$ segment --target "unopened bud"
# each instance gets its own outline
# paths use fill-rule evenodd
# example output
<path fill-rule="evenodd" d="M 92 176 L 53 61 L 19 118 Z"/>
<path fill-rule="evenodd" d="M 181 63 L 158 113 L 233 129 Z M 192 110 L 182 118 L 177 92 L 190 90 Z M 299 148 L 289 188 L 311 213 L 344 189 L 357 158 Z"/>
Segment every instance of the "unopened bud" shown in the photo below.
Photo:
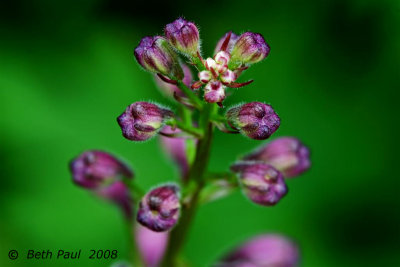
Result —
<path fill-rule="evenodd" d="M 178 59 L 177 54 L 173 50 L 166 39 L 164 37 L 157 36 L 153 37 L 144 37 L 136 48 L 134 54 L 138 62 L 144 69 L 155 73 L 159 73 L 167 76 L 172 78 L 181 79 L 183 78 L 183 72 Z"/>
<path fill-rule="evenodd" d="M 180 18 L 169 24 L 167 24 L 164 31 L 166 37 L 171 45 L 181 52 L 185 54 L 191 55 L 195 55 L 199 49 L 199 32 L 195 24 L 191 22 L 187 21 L 182 18 Z"/>
<path fill-rule="evenodd" d="M 212 80 L 205 86 L 204 91 L 204 98 L 207 102 L 212 103 L 217 103 L 222 102 L 225 98 L 225 92 L 224 87 L 220 81 Z"/>
<path fill-rule="evenodd" d="M 176 185 L 165 185 L 160 187 L 159 187 L 152 190 L 145 195 L 139 205 L 139 210 L 137 216 L 137 221 L 143 225 L 151 230 L 158 232 L 166 231 L 170 229 L 176 224 L 180 214 L 179 189 Z"/>
<path fill-rule="evenodd" d="M 239 37 L 234 46 L 231 53 L 231 58 L 232 62 L 239 62 L 243 64 L 251 64 L 256 63 L 264 59 L 269 53 L 270 49 L 268 45 L 261 34 L 249 32 L 246 32 Z"/>
<path fill-rule="evenodd" d="M 96 150 L 91 150 L 83 153 L 71 161 L 70 165 L 70 169 L 74 182 L 82 187 L 94 189 L 112 183 L 117 180 L 124 178 L 133 178 L 133 172 L 120 160 L 108 153 Z"/>
<path fill-rule="evenodd" d="M 164 121 L 168 118 L 172 117 L 173 113 L 169 110 L 155 104 L 146 102 L 136 102 L 127 107 L 127 109 L 117 119 L 118 123 L 121 128 L 123 136 L 128 139 L 134 141 L 144 141 L 149 139 L 154 136 L 163 125 Z"/>
<path fill-rule="evenodd" d="M 273 206 L 282 198 L 286 195 L 288 190 L 283 178 L 283 176 L 280 172 L 270 165 L 264 163 L 254 162 L 240 162 L 235 164 L 231 167 L 232 171 L 237 172 L 239 175 L 241 184 L 242 184 L 244 192 L 249 199 L 258 204 L 266 206 Z"/>
<path fill-rule="evenodd" d="M 212 76 L 213 75 L 209 72 L 211 71 L 202 71 L 198 73 L 198 77 L 201 82 L 206 83 L 211 80 Z"/>
<path fill-rule="evenodd" d="M 234 107 L 227 111 L 227 118 L 229 123 L 234 127 L 240 130 L 242 133 L 250 138 L 258 140 L 262 140 L 266 139 L 270 136 L 279 128 L 280 124 L 280 119 L 271 106 L 260 102 L 253 102 L 245 104 Z"/>
<path fill-rule="evenodd" d="M 270 164 L 283 173 L 284 177 L 288 178 L 297 176 L 306 171 L 311 166 L 310 160 L 310 156 L 309 149 L 300 142 L 297 138 L 291 137 L 283 137 L 274 140 L 257 150 L 253 153 L 245 157 L 246 160 L 256 160 L 263 161 Z"/>
<path fill-rule="evenodd" d="M 218 52 L 214 58 L 217 64 L 223 65 L 227 65 L 228 64 L 230 59 L 230 55 L 226 52 L 225 51 L 221 51 L 219 52 Z"/>

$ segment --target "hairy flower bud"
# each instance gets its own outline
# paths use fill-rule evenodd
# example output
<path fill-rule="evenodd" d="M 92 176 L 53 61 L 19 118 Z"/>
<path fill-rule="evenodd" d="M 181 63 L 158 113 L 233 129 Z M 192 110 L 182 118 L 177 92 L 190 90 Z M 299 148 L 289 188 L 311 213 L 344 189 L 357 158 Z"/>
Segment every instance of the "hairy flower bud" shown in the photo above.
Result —
<path fill-rule="evenodd" d="M 167 83 L 160 78 L 159 76 L 155 75 L 154 74 L 156 83 L 163 93 L 168 96 L 173 97 L 174 93 L 175 93 L 179 96 L 184 96 L 184 94 L 177 86 L 173 84 Z M 190 69 L 187 65 L 183 64 L 182 63 L 182 68 L 184 75 L 183 82 L 186 86 L 190 87 L 192 82 L 192 73 Z"/>
<path fill-rule="evenodd" d="M 164 136 L 160 135 L 162 145 L 166 152 L 167 152 L 168 156 L 172 157 L 173 159 L 179 167 L 181 171 L 183 177 L 186 177 L 187 174 L 189 169 L 189 164 L 188 159 L 186 153 L 186 140 L 183 138 L 177 137 L 171 138 L 173 137 Z M 174 130 L 169 126 L 165 126 L 162 131 L 164 133 L 171 134 L 175 134 L 180 132 L 179 128 Z"/>
<path fill-rule="evenodd" d="M 161 232 L 166 231 L 170 229 L 176 224 L 180 214 L 179 189 L 176 185 L 171 185 L 171 184 L 155 188 L 146 194 L 143 198 L 139 205 L 139 210 L 137 216 L 137 221 L 146 227 L 152 230 L 157 232 Z"/>
<path fill-rule="evenodd" d="M 169 237 L 169 232 L 155 232 L 147 228 L 137 224 L 135 231 L 135 235 L 136 243 L 142 259 L 144 262 L 145 266 L 150 267 L 157 267 L 161 261 L 164 255 Z"/>
<path fill-rule="evenodd" d="M 83 153 L 71 161 L 70 168 L 74 182 L 82 187 L 94 189 L 111 183 L 124 177 L 129 178 L 133 178 L 133 172 L 122 162 L 110 154 L 102 151 L 95 150 L 91 150 Z"/>
<path fill-rule="evenodd" d="M 254 160 L 263 161 L 270 164 L 283 173 L 284 177 L 286 178 L 298 176 L 309 168 L 311 164 L 310 161 L 310 156 L 309 149 L 300 142 L 297 138 L 291 137 L 283 137 L 274 140 L 266 145 L 263 146 L 259 149 L 244 158 L 247 160 Z"/>
<path fill-rule="evenodd" d="M 299 250 L 296 244 L 287 238 L 283 236 L 275 234 L 270 234 L 266 235 L 260 235 L 250 240 L 243 244 L 228 255 L 220 262 L 215 266 L 220 267 L 293 267 L 298 266 L 299 260 Z"/>
<path fill-rule="evenodd" d="M 159 73 L 168 76 L 168 77 L 180 79 L 183 78 L 183 72 L 178 59 L 177 55 L 170 46 L 167 40 L 164 37 L 157 36 L 153 37 L 144 37 L 134 51 L 134 54 L 138 62 L 144 69 L 155 73 Z"/>
<path fill-rule="evenodd" d="M 96 191 L 97 195 L 109 200 L 119 206 L 123 212 L 126 217 L 130 219 L 133 215 L 133 200 L 129 189 L 125 183 L 121 181 L 117 181 L 112 184 L 108 186 L 100 188 Z"/>
<path fill-rule="evenodd" d="M 230 40 L 229 41 L 227 45 L 226 52 L 228 52 L 229 53 L 232 49 L 237 40 L 238 40 L 239 36 L 234 33 L 231 32 Z M 228 31 L 220 40 L 219 40 L 214 51 L 214 54 L 217 54 L 220 50 L 221 52 L 221 48 L 226 38 L 229 33 Z"/>
<path fill-rule="evenodd" d="M 212 80 L 205 86 L 204 91 L 204 98 L 207 102 L 211 103 L 215 103 L 222 102 L 225 98 L 225 92 L 224 87 L 220 81 Z"/>
<path fill-rule="evenodd" d="M 168 118 L 173 116 L 173 113 L 169 110 L 155 104 L 146 102 L 135 102 L 127 107 L 124 113 L 121 114 L 117 119 L 118 123 L 121 128 L 123 136 L 128 139 L 134 141 L 144 141 L 154 136 L 163 125 L 164 121 Z"/>
<path fill-rule="evenodd" d="M 238 173 L 240 178 L 240 182 L 242 185 L 244 192 L 249 199 L 258 204 L 266 206 L 270 206 L 274 205 L 282 198 L 286 195 L 288 190 L 283 178 L 283 176 L 280 172 L 270 165 L 259 162 L 240 162 L 235 164 L 231 168 L 231 170 Z"/>
<path fill-rule="evenodd" d="M 164 31 L 166 37 L 171 45 L 184 54 L 195 55 L 199 49 L 199 32 L 195 24 L 191 22 L 187 21 L 182 18 L 180 18 L 169 24 L 167 24 Z"/>
<path fill-rule="evenodd" d="M 270 136 L 279 128 L 280 124 L 280 119 L 271 106 L 260 102 L 252 102 L 246 104 L 240 105 L 232 108 L 228 110 L 226 114 L 228 121 L 232 127 L 239 129 L 242 133 L 250 138 L 258 140 L 262 140 L 266 139 Z"/>
<path fill-rule="evenodd" d="M 251 64 L 256 63 L 264 59 L 269 53 L 270 49 L 268 45 L 261 34 L 249 32 L 246 32 L 239 37 L 234 46 L 231 53 L 231 60 L 234 62 L 239 62 L 245 64 Z"/>

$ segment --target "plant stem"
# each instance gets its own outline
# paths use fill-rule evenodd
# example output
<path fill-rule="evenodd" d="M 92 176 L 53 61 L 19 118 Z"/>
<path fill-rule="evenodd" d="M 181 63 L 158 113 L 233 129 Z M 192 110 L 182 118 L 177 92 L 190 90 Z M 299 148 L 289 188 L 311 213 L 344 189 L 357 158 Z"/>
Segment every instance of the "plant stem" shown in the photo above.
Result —
<path fill-rule="evenodd" d="M 181 218 L 178 224 L 172 232 L 171 232 L 168 246 L 162 266 L 167 267 L 174 266 L 178 266 L 178 258 L 181 252 L 191 224 L 194 218 L 199 200 L 199 196 L 204 184 L 204 178 L 209 161 L 210 152 L 213 130 L 213 126 L 210 119 L 215 110 L 215 104 L 206 104 L 204 109 L 200 116 L 199 125 L 203 132 L 202 138 L 198 141 L 195 158 L 194 162 L 189 172 L 188 180 L 192 183 L 193 189 L 191 197 L 188 203 L 182 207 Z"/>
<path fill-rule="evenodd" d="M 202 102 L 195 93 L 182 82 L 182 80 L 177 80 L 177 87 L 188 97 L 191 102 L 197 109 L 201 110 L 203 106 L 203 104 Z"/>

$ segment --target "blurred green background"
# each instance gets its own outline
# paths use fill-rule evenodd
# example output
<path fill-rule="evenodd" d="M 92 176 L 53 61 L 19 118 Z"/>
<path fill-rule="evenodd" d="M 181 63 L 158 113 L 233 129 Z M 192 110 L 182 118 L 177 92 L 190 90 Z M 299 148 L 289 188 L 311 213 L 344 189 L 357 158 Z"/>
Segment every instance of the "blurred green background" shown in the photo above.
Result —
<path fill-rule="evenodd" d="M 240 80 L 255 79 L 253 84 L 239 90 L 225 102 L 227 106 L 242 101 L 265 101 L 271 103 L 280 115 L 283 124 L 274 136 L 296 135 L 312 149 L 312 170 L 299 178 L 288 181 L 290 192 L 276 207 L 266 208 L 253 205 L 239 193 L 202 207 L 197 216 L 184 252 L 195 266 L 208 266 L 221 255 L 244 239 L 260 233 L 276 232 L 285 234 L 298 242 L 302 252 L 302 266 L 400 266 L 400 211 L 398 163 L 399 137 L 398 102 L 400 83 L 400 2 L 387 0 L 291 1 L 165 1 L 161 2 L 116 0 L 56 1 L 47 0 L 25 1 L 0 1 L 0 169 L 0 266 L 110 266 L 112 260 L 46 261 L 19 259 L 11 262 L 6 255 L 10 249 L 17 249 L 22 255 L 28 249 L 82 249 L 86 252 L 91 249 L 119 249 L 121 260 L 127 257 L 127 240 L 123 223 L 117 209 L 73 185 L 67 167 L 69 160 L 84 150 L 96 148 L 113 152 L 132 163 L 138 184 L 147 189 L 155 184 L 176 179 L 177 170 L 159 148 L 157 138 L 142 144 L 130 142 L 122 137 L 115 118 L 133 101 L 153 99 L 161 103 L 174 105 L 159 93 L 150 75 L 140 69 L 133 57 L 133 49 L 144 35 L 161 34 L 164 25 L 182 15 L 200 25 L 204 54 L 211 54 L 218 39 L 229 29 L 238 33 L 248 30 L 262 33 L 271 47 L 271 54 L 264 62 L 253 66 Z M 218 132 L 214 141 L 210 169 L 223 172 L 238 156 L 261 144 L 237 135 L 229 135 Z"/>

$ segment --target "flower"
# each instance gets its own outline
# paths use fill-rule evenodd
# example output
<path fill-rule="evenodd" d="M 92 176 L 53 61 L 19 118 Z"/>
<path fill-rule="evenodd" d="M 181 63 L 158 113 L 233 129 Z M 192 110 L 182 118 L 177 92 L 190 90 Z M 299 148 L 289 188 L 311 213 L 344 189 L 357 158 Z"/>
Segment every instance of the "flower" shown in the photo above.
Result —
<path fill-rule="evenodd" d="M 242 64 L 251 64 L 256 63 L 264 59 L 270 52 L 270 48 L 266 42 L 261 34 L 249 32 L 241 34 L 237 40 L 234 45 L 231 52 L 231 61 L 235 63 L 238 62 Z"/>
<path fill-rule="evenodd" d="M 145 266 L 150 267 L 157 267 L 161 261 L 164 255 L 167 245 L 169 237 L 169 232 L 155 232 L 147 228 L 137 224 L 135 231 L 135 237 L 136 243 L 142 259 L 144 262 Z"/>
<path fill-rule="evenodd" d="M 165 120 L 173 116 L 173 113 L 169 110 L 162 107 L 156 104 L 145 102 L 135 102 L 127 107 L 124 113 L 121 114 L 117 119 L 118 123 L 121 128 L 123 136 L 128 139 L 134 141 L 144 141 L 149 139 L 154 136 L 163 125 Z"/>
<path fill-rule="evenodd" d="M 267 234 L 258 236 L 246 242 L 232 252 L 215 266 L 220 267 L 292 267 L 298 266 L 299 260 L 299 250 L 296 244 L 289 239 L 281 235 L 275 234 Z"/>
<path fill-rule="evenodd" d="M 311 164 L 310 161 L 310 153 L 308 148 L 301 143 L 299 139 L 292 137 L 282 137 L 277 139 L 276 139 L 269 143 L 256 150 L 256 151 L 245 157 L 245 160 L 258 160 L 263 161 L 270 164 L 280 171 L 284 176 L 286 178 L 294 177 L 299 175 L 308 170 Z"/>
<path fill-rule="evenodd" d="M 212 103 L 218 103 L 222 102 L 225 98 L 225 92 L 224 87 L 221 82 L 216 80 L 213 80 L 208 83 L 207 84 L 204 89 L 204 98 L 207 102 Z"/>
<path fill-rule="evenodd" d="M 134 54 L 139 64 L 146 70 L 151 72 L 158 73 L 165 75 L 172 78 L 179 79 L 183 78 L 183 72 L 178 59 L 177 55 L 170 46 L 167 40 L 163 37 L 157 36 L 152 37 L 144 37 L 134 51 Z"/>
<path fill-rule="evenodd" d="M 84 152 L 72 160 L 69 167 L 72 175 L 73 181 L 77 184 L 83 187 L 92 189 L 113 183 L 115 181 L 122 178 L 133 178 L 133 173 L 127 165 L 109 153 L 97 150 L 90 150 Z"/>
<path fill-rule="evenodd" d="M 179 190 L 178 186 L 171 184 L 158 187 L 152 190 L 145 195 L 139 204 L 139 210 L 137 216 L 137 220 L 139 223 L 153 231 L 160 232 L 166 231 L 172 228 L 177 222 L 180 213 Z"/>
<path fill-rule="evenodd" d="M 262 140 L 266 139 L 270 136 L 279 128 L 280 124 L 280 119 L 271 106 L 260 102 L 253 102 L 245 104 L 239 105 L 228 110 L 226 114 L 229 124 L 234 128 L 239 129 L 242 133 L 250 138 L 258 140 Z"/>
<path fill-rule="evenodd" d="M 171 23 L 166 25 L 164 32 L 167 39 L 172 46 L 182 53 L 190 55 L 196 55 L 199 49 L 199 32 L 195 24 L 191 22 L 187 21 L 182 18 L 178 18 L 178 19 Z"/>
<path fill-rule="evenodd" d="M 231 166 L 231 170 L 239 174 L 240 182 L 247 197 L 255 203 L 266 206 L 273 206 L 282 198 L 287 194 L 288 190 L 283 178 L 283 176 L 280 172 L 270 165 L 264 163 L 254 162 L 239 162 Z"/>

